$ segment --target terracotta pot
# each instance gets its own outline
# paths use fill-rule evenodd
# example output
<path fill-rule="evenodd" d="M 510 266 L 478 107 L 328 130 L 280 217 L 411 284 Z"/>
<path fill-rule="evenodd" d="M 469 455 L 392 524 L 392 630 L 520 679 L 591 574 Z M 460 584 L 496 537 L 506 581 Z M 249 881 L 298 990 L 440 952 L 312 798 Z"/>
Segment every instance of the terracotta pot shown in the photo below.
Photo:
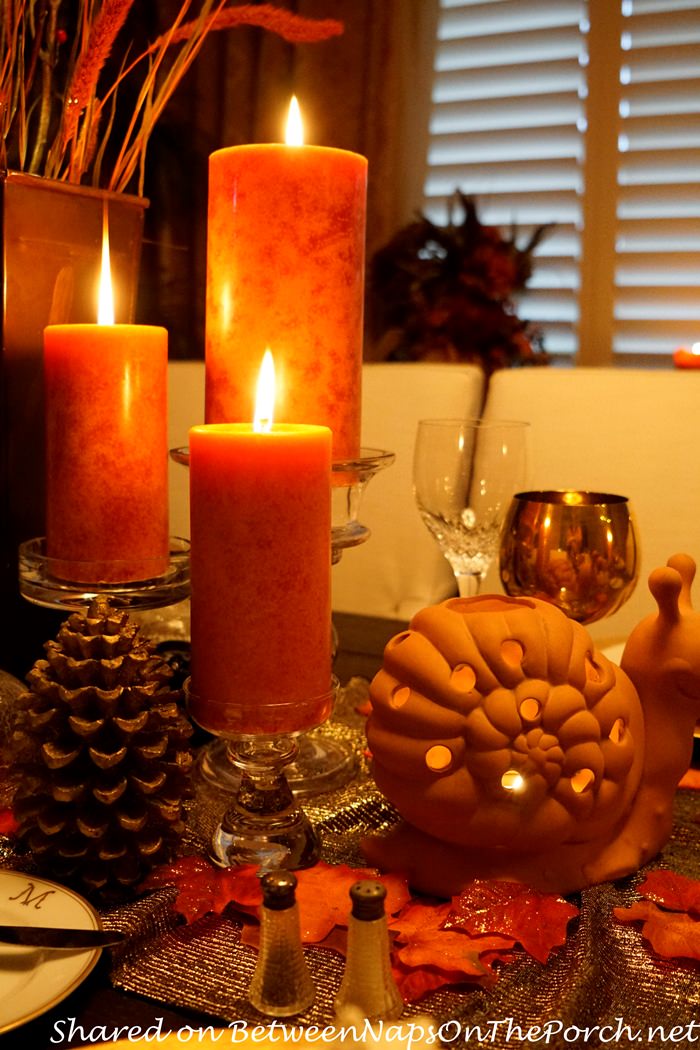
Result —
<path fill-rule="evenodd" d="M 0 490 L 3 496 L 0 517 L 0 591 L 3 614 L 0 619 L 12 626 L 0 636 L 0 667 L 22 674 L 28 665 L 20 650 L 37 644 L 27 637 L 26 621 L 31 614 L 17 594 L 17 547 L 22 541 L 44 535 L 44 474 L 43 328 L 49 323 L 96 322 L 97 281 L 99 277 L 104 203 L 108 205 L 111 259 L 117 322 L 133 321 L 146 201 L 136 197 L 66 184 L 14 172 L 0 172 L 0 204 L 2 247 L 0 262 L 3 296 L 0 323 L 2 335 L 2 367 L 0 371 Z M 28 662 L 42 654 L 33 650 Z"/>

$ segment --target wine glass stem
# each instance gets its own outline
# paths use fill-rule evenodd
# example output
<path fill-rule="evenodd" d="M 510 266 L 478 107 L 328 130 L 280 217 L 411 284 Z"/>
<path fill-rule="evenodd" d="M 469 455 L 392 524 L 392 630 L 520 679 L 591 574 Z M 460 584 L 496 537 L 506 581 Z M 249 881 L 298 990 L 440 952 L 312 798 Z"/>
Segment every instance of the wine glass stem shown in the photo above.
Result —
<path fill-rule="evenodd" d="M 482 579 L 481 574 L 469 573 L 455 573 L 460 597 L 470 597 L 478 595 L 480 591 Z"/>

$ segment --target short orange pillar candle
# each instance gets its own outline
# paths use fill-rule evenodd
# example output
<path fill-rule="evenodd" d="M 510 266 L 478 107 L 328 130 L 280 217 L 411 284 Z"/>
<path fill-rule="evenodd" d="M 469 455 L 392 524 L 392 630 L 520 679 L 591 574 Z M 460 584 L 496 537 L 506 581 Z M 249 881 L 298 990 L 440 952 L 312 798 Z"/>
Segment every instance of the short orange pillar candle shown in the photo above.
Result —
<path fill-rule="evenodd" d="M 164 572 L 168 565 L 167 332 L 161 327 L 122 324 L 65 324 L 46 327 L 44 334 L 47 475 L 46 540 L 51 573 L 62 579 L 88 583 L 133 581 L 151 578 Z"/>
<path fill-rule="evenodd" d="M 247 422 L 260 359 L 266 347 L 274 348 L 278 387 L 276 418 L 280 422 L 301 422 L 329 426 L 333 432 L 333 460 L 355 457 L 359 454 L 367 159 L 353 152 L 316 146 L 263 144 L 224 148 L 210 155 L 209 172 L 206 325 L 206 422 Z"/>
<path fill-rule="evenodd" d="M 331 662 L 330 570 L 331 566 L 331 434 L 327 427 L 299 424 L 274 424 L 265 429 L 250 423 L 198 425 L 189 431 L 191 546 L 191 670 L 190 709 L 193 719 L 210 732 L 223 735 L 292 733 L 319 724 L 330 714 Z"/>

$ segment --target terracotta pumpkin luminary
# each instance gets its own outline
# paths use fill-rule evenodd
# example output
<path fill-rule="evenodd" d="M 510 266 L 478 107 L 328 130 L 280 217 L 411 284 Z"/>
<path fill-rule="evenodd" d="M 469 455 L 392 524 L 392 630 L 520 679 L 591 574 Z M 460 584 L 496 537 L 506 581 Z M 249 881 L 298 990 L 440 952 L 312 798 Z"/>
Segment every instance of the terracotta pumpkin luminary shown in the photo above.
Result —
<path fill-rule="evenodd" d="M 372 682 L 368 738 L 377 785 L 405 819 L 387 838 L 372 838 L 363 845 L 368 859 L 382 867 L 406 871 L 416 889 L 449 896 L 472 877 L 518 879 L 544 890 L 566 892 L 632 872 L 660 851 L 670 834 L 672 797 L 691 756 L 694 723 L 700 715 L 700 614 L 692 610 L 689 593 L 696 566 L 688 556 L 677 555 L 648 581 L 660 611 L 642 622 L 630 636 L 620 668 L 597 651 L 587 631 L 552 605 L 533 598 L 510 598 L 500 595 L 452 599 L 417 613 L 407 630 L 391 640 L 385 650 L 383 667 Z"/>

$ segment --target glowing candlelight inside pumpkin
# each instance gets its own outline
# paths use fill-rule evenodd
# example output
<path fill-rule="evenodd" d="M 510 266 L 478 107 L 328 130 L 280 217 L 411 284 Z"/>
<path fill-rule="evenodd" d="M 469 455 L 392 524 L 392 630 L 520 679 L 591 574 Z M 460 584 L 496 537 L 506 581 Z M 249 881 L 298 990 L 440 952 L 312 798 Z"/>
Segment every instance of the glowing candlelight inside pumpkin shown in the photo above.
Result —
<path fill-rule="evenodd" d="M 524 789 L 525 783 L 524 779 L 518 771 L 512 769 L 505 772 L 500 780 L 503 788 L 509 791 L 518 792 Z"/>

